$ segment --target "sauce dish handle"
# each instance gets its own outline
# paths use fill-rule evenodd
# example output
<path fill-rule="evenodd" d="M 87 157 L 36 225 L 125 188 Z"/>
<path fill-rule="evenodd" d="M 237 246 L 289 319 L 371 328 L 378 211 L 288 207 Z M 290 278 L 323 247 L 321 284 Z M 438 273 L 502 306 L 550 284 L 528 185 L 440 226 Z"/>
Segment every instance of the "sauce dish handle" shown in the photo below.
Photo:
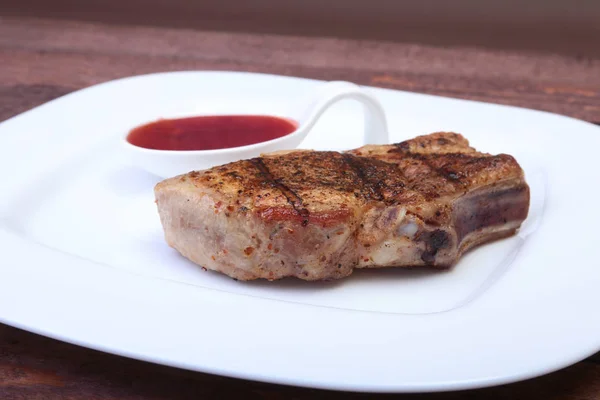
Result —
<path fill-rule="evenodd" d="M 373 96 L 357 85 L 349 82 L 341 81 L 332 81 L 323 85 L 317 89 L 308 105 L 307 110 L 303 116 L 299 119 L 299 125 L 297 131 L 300 135 L 305 136 L 318 120 L 325 111 L 332 105 L 340 100 L 351 99 L 358 101 L 363 105 L 364 115 L 364 133 L 363 144 L 389 144 L 389 137 L 385 113 L 379 101 Z"/>

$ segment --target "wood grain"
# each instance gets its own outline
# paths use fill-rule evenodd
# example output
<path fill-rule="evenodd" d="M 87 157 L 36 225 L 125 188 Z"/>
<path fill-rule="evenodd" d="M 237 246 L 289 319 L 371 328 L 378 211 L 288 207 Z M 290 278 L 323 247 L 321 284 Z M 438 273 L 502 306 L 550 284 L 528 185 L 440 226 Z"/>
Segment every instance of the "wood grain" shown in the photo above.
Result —
<path fill-rule="evenodd" d="M 163 71 L 217 69 L 262 72 L 329 80 L 340 79 L 376 86 L 535 108 L 600 123 L 600 59 L 458 47 L 448 48 L 401 43 L 200 31 L 151 27 L 106 25 L 81 22 L 16 18 L 0 18 L 0 121 L 67 93 L 98 83 L 126 76 Z M 250 382 L 164 367 L 97 352 L 0 325 L 0 399 L 188 399 L 222 397 L 228 394 L 244 399 L 366 399 L 380 396 L 322 391 Z M 505 399 L 588 400 L 600 398 L 600 353 L 567 369 L 524 382 L 499 387 L 464 392 L 397 396 L 403 399 L 452 400 L 457 399 Z"/>
<path fill-rule="evenodd" d="M 5 400 L 18 398 L 41 399 L 191 399 L 221 397 L 229 394 L 237 398 L 274 400 L 281 399 L 362 399 L 391 396 L 327 391 L 266 384 L 214 376 L 155 365 L 106 354 L 59 342 L 26 332 L 0 325 L 0 398 Z M 586 361 L 561 371 L 525 382 L 493 388 L 460 392 L 422 395 L 404 395 L 399 397 L 403 399 L 444 400 L 469 399 L 533 399 L 556 400 L 560 399 L 597 400 L 600 394 L 600 363 Z"/>
<path fill-rule="evenodd" d="M 582 54 L 600 56 L 599 38 L 600 34 L 600 3 L 594 0 L 577 0 L 575 4 L 565 0 L 527 0 L 526 5 L 520 0 L 407 0 L 401 1 L 379 0 L 206 0 L 200 1 L 178 0 L 88 0 L 84 1 L 62 0 L 3 0 L 0 4 L 0 13 L 117 23 L 211 30 L 297 35 L 323 36 L 411 42 L 441 46 L 479 46 L 552 52 L 575 55 Z"/>
<path fill-rule="evenodd" d="M 0 22 L 0 91 L 9 96 L 24 92 L 23 85 L 50 85 L 73 90 L 120 77 L 161 71 L 217 69 L 271 73 L 321 79 L 343 79 L 362 84 L 526 107 L 554 112 L 591 121 L 600 121 L 600 59 L 541 54 L 533 56 L 520 52 L 496 51 L 471 48 L 441 48 L 402 43 L 213 32 L 159 28 L 120 26 L 49 20 L 2 18 Z"/>

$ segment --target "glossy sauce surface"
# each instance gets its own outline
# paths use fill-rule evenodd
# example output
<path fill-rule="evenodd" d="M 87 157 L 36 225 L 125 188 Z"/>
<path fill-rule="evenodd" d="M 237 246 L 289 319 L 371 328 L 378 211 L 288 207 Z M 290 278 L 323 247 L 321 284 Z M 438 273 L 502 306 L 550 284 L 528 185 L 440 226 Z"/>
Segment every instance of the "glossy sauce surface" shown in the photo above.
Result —
<path fill-rule="evenodd" d="M 281 137 L 296 131 L 297 125 L 293 120 L 271 116 L 249 115 L 228 115 L 226 116 L 204 116 L 173 119 L 163 119 L 137 127 L 131 131 L 127 137 L 128 142 L 139 147 L 162 150 L 209 150 L 230 148 L 260 143 Z"/>

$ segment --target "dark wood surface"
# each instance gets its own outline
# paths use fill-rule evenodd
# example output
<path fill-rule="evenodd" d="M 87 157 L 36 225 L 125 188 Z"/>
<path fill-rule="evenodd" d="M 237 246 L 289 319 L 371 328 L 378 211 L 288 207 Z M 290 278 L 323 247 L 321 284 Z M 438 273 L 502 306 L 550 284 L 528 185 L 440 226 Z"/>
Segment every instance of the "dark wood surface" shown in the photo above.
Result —
<path fill-rule="evenodd" d="M 574 55 L 581 54 L 600 56 L 598 41 L 600 34 L 600 3 L 596 0 L 577 0 L 575 5 L 569 0 L 382 0 L 204 0 L 200 1 L 180 0 L 1 0 L 0 15 L 22 15 L 105 22 L 208 30 L 257 32 L 273 34 L 297 34 L 305 36 L 333 36 L 354 39 L 390 40 L 435 45 L 464 45 L 529 50 L 542 50 Z"/>
<path fill-rule="evenodd" d="M 0 121 L 67 93 L 97 83 L 130 75 L 173 70 L 208 69 L 254 71 L 322 79 L 341 79 L 363 84 L 527 107 L 554 112 L 600 124 L 600 60 L 583 56 L 569 56 L 541 53 L 456 47 L 446 48 L 400 43 L 199 31 L 153 27 L 107 25 L 68 21 L 0 17 Z M 371 398 L 375 396 L 322 391 L 243 381 L 164 367 L 97 352 L 0 325 L 0 399 L 187 399 L 220 397 L 228 393 L 244 399 L 282 399 Z M 464 392 L 398 396 L 407 399 L 600 399 L 600 354 L 596 355 L 564 370 L 524 382 L 498 387 Z"/>

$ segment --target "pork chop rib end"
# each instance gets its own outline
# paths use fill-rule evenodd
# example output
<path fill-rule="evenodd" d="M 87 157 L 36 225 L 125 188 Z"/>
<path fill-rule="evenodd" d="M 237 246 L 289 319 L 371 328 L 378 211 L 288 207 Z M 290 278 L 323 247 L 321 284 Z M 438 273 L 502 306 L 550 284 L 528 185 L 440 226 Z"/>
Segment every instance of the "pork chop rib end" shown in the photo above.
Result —
<path fill-rule="evenodd" d="M 155 186 L 156 203 L 167 243 L 194 263 L 239 280 L 297 278 L 305 280 L 331 280 L 346 277 L 356 268 L 409 267 L 423 266 L 444 269 L 452 267 L 466 250 L 490 241 L 515 234 L 528 215 L 530 195 L 523 171 L 512 155 L 492 155 L 475 151 L 462 135 L 449 132 L 438 132 L 391 145 L 369 145 L 345 152 L 298 150 L 269 154 L 167 179 Z"/>

